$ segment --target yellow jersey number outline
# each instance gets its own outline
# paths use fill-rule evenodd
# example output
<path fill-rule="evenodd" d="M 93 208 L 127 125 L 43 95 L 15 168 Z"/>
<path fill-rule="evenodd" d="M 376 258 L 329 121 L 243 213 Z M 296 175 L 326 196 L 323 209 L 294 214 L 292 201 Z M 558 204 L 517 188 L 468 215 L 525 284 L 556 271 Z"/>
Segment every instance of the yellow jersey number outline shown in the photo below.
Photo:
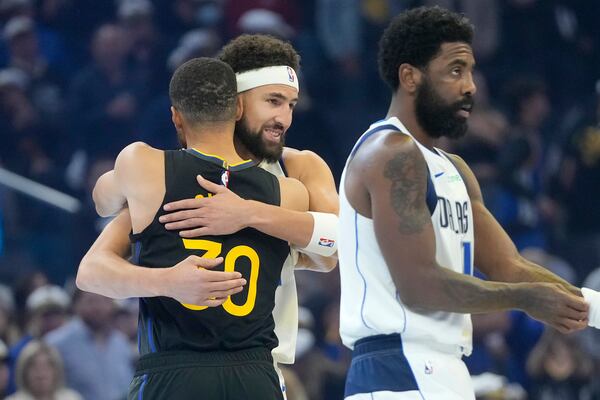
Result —
<path fill-rule="evenodd" d="M 260 260 L 256 251 L 250 247 L 245 245 L 238 245 L 231 249 L 224 257 L 224 271 L 231 272 L 235 271 L 235 265 L 238 258 L 243 257 L 247 257 L 250 261 L 250 277 L 248 281 L 248 293 L 246 302 L 242 305 L 238 305 L 233 302 L 230 295 L 222 306 L 229 314 L 240 317 L 248 315 L 254 309 L 257 293 L 257 283 L 259 274 Z M 221 254 L 222 248 L 222 244 L 217 242 L 201 239 L 182 239 L 185 249 L 201 250 L 205 250 L 204 258 L 216 258 Z M 199 311 L 208 308 L 207 306 L 200 306 L 182 303 L 183 306 L 189 309 Z"/>

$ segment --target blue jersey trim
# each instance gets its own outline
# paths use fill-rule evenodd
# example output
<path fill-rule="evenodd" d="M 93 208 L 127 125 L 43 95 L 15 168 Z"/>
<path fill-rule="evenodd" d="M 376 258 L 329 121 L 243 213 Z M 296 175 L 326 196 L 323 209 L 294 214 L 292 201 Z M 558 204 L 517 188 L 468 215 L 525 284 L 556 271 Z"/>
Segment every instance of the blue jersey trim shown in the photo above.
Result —
<path fill-rule="evenodd" d="M 148 340 L 151 352 L 155 354 L 156 350 L 153 333 L 153 319 L 150 315 L 147 319 L 147 330 Z"/>
<path fill-rule="evenodd" d="M 141 241 L 136 241 L 135 243 L 134 241 L 133 248 L 134 246 L 133 253 L 132 260 L 131 260 L 133 264 L 139 265 L 141 250 Z"/>
<path fill-rule="evenodd" d="M 361 319 L 363 323 L 367 328 L 372 329 L 366 322 L 364 318 L 364 307 L 366 299 L 367 283 L 365 278 L 360 269 L 358 258 L 359 247 L 358 232 L 358 224 L 357 222 L 358 214 L 359 213 L 355 212 L 354 222 L 355 226 L 355 264 L 357 271 L 361 277 L 363 282 L 363 296 L 361 304 Z"/>
<path fill-rule="evenodd" d="M 374 134 L 381 131 L 386 130 L 390 130 L 399 132 L 401 130 L 394 125 L 390 124 L 386 124 L 371 129 L 366 132 L 357 142 L 354 147 L 349 157 L 350 158 L 354 157 L 355 154 L 363 143 Z"/>
<path fill-rule="evenodd" d="M 143 380 L 138 393 L 138 400 L 142 400 L 143 398 L 143 394 L 145 387 L 147 383 L 148 375 L 146 374 L 143 375 Z"/>
<path fill-rule="evenodd" d="M 436 206 L 437 206 L 438 198 L 433 182 L 431 178 L 431 174 L 429 169 L 427 166 L 427 178 L 426 199 L 426 203 L 430 213 L 430 216 L 434 214 Z M 435 174 L 436 177 L 441 174 Z"/>

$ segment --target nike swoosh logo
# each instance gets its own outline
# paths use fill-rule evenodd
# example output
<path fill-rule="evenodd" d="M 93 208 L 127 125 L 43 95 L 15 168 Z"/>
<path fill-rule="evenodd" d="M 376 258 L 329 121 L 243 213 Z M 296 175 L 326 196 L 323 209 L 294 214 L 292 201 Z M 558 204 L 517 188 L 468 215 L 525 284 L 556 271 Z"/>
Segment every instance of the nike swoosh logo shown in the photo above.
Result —
<path fill-rule="evenodd" d="M 434 175 L 435 178 L 437 178 L 443 175 L 445 172 L 441 172 L 439 173 Z"/>

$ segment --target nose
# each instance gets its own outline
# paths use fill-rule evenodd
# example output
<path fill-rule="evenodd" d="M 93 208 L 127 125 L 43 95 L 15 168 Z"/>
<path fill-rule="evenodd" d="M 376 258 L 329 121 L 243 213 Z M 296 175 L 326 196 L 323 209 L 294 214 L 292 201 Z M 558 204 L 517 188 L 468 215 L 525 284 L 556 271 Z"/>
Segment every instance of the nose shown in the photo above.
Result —
<path fill-rule="evenodd" d="M 464 95 L 469 95 L 473 96 L 477 91 L 477 88 L 473 78 L 473 74 L 469 72 L 468 74 L 465 74 L 464 83 L 463 82 L 462 93 Z"/>
<path fill-rule="evenodd" d="M 287 107 L 282 107 L 282 108 L 277 114 L 274 119 L 275 121 L 283 126 L 284 130 L 288 129 L 292 122 L 292 109 L 291 109 Z"/>

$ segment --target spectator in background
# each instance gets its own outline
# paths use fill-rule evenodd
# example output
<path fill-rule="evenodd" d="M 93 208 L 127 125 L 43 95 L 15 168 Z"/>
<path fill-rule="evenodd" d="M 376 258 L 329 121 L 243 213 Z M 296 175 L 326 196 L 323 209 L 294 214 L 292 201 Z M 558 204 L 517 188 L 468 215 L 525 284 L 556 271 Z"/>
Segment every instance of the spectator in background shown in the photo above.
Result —
<path fill-rule="evenodd" d="M 132 357 L 132 361 L 139 359 L 138 340 L 138 326 L 139 302 L 137 298 L 127 298 L 129 299 L 115 300 L 117 307 L 114 319 L 114 325 L 117 330 L 123 333 L 128 340 Z"/>
<path fill-rule="evenodd" d="M 469 119 L 468 134 L 456 144 L 456 151 L 471 167 L 480 184 L 486 202 L 493 201 L 498 177 L 497 156 L 506 139 L 508 124 L 507 118 L 496 107 L 491 101 L 487 82 L 484 76 L 476 71 L 473 76 L 478 89 L 475 95 L 476 106 L 473 110 Z"/>
<path fill-rule="evenodd" d="M 548 328 L 532 352 L 527 362 L 527 370 L 534 381 L 532 387 L 530 399 L 535 400 L 569 400 L 581 399 L 588 383 L 592 377 L 593 365 L 591 358 L 583 352 L 576 336 L 570 336 L 564 335 L 552 329 Z"/>
<path fill-rule="evenodd" d="M 48 62 L 52 67 L 52 69 L 58 71 L 63 77 L 73 70 L 73 67 L 70 55 L 60 34 L 52 27 L 46 24 L 41 24 L 36 22 L 34 28 L 34 35 L 36 40 L 39 44 L 39 52 L 42 58 Z M 36 19 L 36 10 L 34 6 L 34 0 L 0 0 L 0 18 L 4 24 L 12 19 L 20 17 L 33 20 Z M 6 56 L 0 50 L 0 63 L 4 64 Z M 57 2 L 65 2 L 65 0 L 45 0 L 45 3 Z"/>
<path fill-rule="evenodd" d="M 498 0 L 488 0 L 484 1 L 476 0 L 424 0 L 422 5 L 431 6 L 438 5 L 444 8 L 460 13 L 464 13 L 475 27 L 477 27 L 477 34 L 473 39 L 473 48 L 478 60 L 478 69 L 490 62 L 495 55 L 500 43 L 500 5 Z"/>
<path fill-rule="evenodd" d="M 226 26 L 226 31 L 229 36 L 237 36 L 243 33 L 249 33 L 240 25 L 240 21 L 247 12 L 254 10 L 260 10 L 261 14 L 267 11 L 274 15 L 276 15 L 291 29 L 290 33 L 299 31 L 301 27 L 300 15 L 301 17 L 300 6 L 302 2 L 294 0 L 238 0 L 224 2 L 224 18 Z M 204 3 L 220 3 L 219 1 L 209 0 Z M 286 38 L 291 40 L 291 35 Z M 342 12 L 341 8 L 337 11 Z M 257 33 L 265 33 L 263 32 L 254 32 Z M 264 18 L 265 13 L 261 18 Z"/>
<path fill-rule="evenodd" d="M 34 176 L 47 170 L 48 157 L 42 150 L 37 129 L 39 122 L 39 115 L 27 95 L 29 80 L 27 76 L 23 71 L 16 69 L 5 69 L 0 72 L 0 122 L 2 126 L 0 133 L 3 145 L 0 150 L 0 160 L 5 167 L 19 173 Z"/>
<path fill-rule="evenodd" d="M 180 147 L 176 135 L 170 134 L 173 130 L 170 110 L 171 102 L 166 92 L 160 94 L 150 101 L 145 110 L 142 112 L 138 122 L 138 130 L 140 139 L 151 146 L 162 149 L 175 149 Z M 222 41 L 218 34 L 214 31 L 209 29 L 196 29 L 188 32 L 183 35 L 180 40 L 177 47 L 171 52 L 167 60 L 166 65 L 170 73 L 174 72 L 180 65 L 189 60 L 196 57 L 215 57 L 222 46 Z"/>
<path fill-rule="evenodd" d="M 198 22 L 198 11 L 202 2 L 198 0 L 156 0 L 152 3 L 156 6 L 157 11 L 157 15 L 162 16 L 156 21 L 161 25 L 162 31 L 166 33 L 168 43 L 174 45 L 182 35 L 191 30 L 202 27 Z"/>
<path fill-rule="evenodd" d="M 2 212 L 2 202 L 0 198 L 0 257 L 2 257 L 4 248 L 4 224 Z M 2 161 L 0 156 L 0 166 Z"/>
<path fill-rule="evenodd" d="M 7 394 L 7 390 L 9 381 L 9 368 L 8 364 L 9 360 L 8 355 L 8 349 L 5 343 L 0 339 L 0 398 L 4 399 Z"/>
<path fill-rule="evenodd" d="M 29 343 L 23 350 L 17 362 L 16 378 L 18 391 L 6 399 L 11 400 L 84 400 L 77 392 L 64 387 L 64 374 L 62 362 L 57 351 L 41 341 L 35 340 Z"/>
<path fill-rule="evenodd" d="M 93 62 L 75 77 L 70 90 L 70 113 L 73 123 L 72 130 L 73 140 L 81 146 L 92 159 L 105 158 L 114 158 L 125 145 L 134 141 L 133 125 L 143 91 L 144 82 L 138 80 L 127 67 L 126 61 L 130 51 L 130 44 L 125 31 L 120 26 L 107 24 L 97 29 L 92 42 L 92 50 Z"/>
<path fill-rule="evenodd" d="M 568 137 L 561 166 L 558 173 L 559 196 L 567 215 L 567 229 L 565 254 L 576 269 L 580 278 L 587 276 L 592 270 L 600 265 L 600 209 L 599 205 L 600 193 L 600 79 L 596 85 L 596 92 L 591 106 L 579 123 Z"/>
<path fill-rule="evenodd" d="M 554 216 L 553 204 L 544 194 L 544 178 L 543 174 L 544 152 L 544 139 L 542 129 L 550 111 L 550 104 L 546 92 L 546 86 L 542 81 L 534 79 L 518 79 L 509 86 L 509 99 L 511 115 L 514 122 L 509 131 L 508 140 L 500 151 L 499 166 L 501 190 L 495 204 L 491 204 L 491 210 L 513 240 L 519 250 L 528 247 L 546 247 L 547 243 L 544 224 Z"/>
<path fill-rule="evenodd" d="M 76 390 L 87 400 L 119 400 L 126 396 L 130 382 L 133 377 L 132 355 L 128 341 L 124 334 L 114 328 L 113 324 L 116 311 L 116 306 L 113 300 L 96 294 L 76 290 L 72 299 L 73 308 L 75 315 L 71 321 L 60 328 L 52 332 L 45 337 L 46 342 L 57 349 L 63 359 L 67 385 Z"/>
<path fill-rule="evenodd" d="M 15 317 L 14 313 L 15 309 L 15 303 L 12 289 L 8 286 L 0 284 L 0 341 L 6 345 L 11 345 L 19 339 L 19 330 L 15 322 Z"/>
<path fill-rule="evenodd" d="M 27 300 L 31 294 L 38 288 L 50 284 L 47 275 L 42 271 L 36 269 L 31 271 L 23 271 L 16 280 L 17 281 L 13 284 L 14 292 L 14 298 L 16 307 L 17 321 L 18 326 L 21 330 L 25 327 L 27 310 L 26 305 Z"/>
<path fill-rule="evenodd" d="M 153 95 L 166 89 L 169 76 L 163 62 L 158 62 L 166 58 L 167 52 L 161 36 L 154 22 L 154 8 L 150 0 L 121 0 L 117 13 L 119 24 L 124 30 L 131 43 L 131 52 L 130 57 L 132 64 L 132 74 L 148 84 L 148 91 Z"/>
<path fill-rule="evenodd" d="M 66 84 L 62 76 L 42 53 L 36 29 L 35 21 L 31 17 L 17 16 L 9 20 L 3 30 L 3 36 L 8 45 L 9 53 L 8 67 L 19 69 L 25 73 L 29 82 L 27 94 L 35 108 L 44 121 L 44 125 L 52 127 L 55 138 L 60 139 L 60 129 L 65 128 L 62 124 L 64 100 L 64 89 Z"/>
<path fill-rule="evenodd" d="M 36 339 L 40 339 L 45 335 L 63 325 L 68 320 L 68 309 L 70 305 L 70 299 L 66 292 L 60 287 L 52 285 L 45 285 L 36 289 L 27 297 L 26 308 L 26 325 L 23 337 L 10 348 L 9 356 L 10 378 L 8 392 L 13 393 L 15 389 L 15 369 L 17 361 L 21 353 L 28 343 Z"/>

